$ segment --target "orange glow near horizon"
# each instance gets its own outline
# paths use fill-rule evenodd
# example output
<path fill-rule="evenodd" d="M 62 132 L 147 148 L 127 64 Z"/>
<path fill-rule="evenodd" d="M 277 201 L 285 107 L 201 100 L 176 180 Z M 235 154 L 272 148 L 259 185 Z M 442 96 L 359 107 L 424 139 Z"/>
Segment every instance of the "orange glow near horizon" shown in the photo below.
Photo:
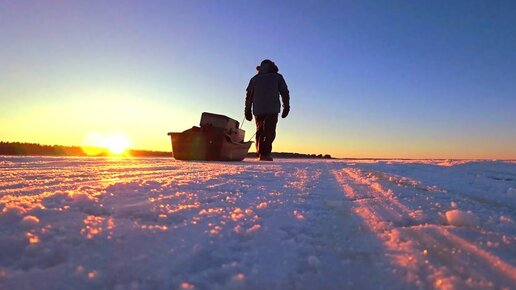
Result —
<path fill-rule="evenodd" d="M 115 134 L 103 135 L 99 133 L 93 132 L 88 134 L 84 137 L 83 142 L 81 147 L 84 152 L 88 155 L 92 156 L 102 154 L 107 149 L 111 155 L 125 155 L 126 152 L 130 145 L 129 137 L 119 133 Z"/>

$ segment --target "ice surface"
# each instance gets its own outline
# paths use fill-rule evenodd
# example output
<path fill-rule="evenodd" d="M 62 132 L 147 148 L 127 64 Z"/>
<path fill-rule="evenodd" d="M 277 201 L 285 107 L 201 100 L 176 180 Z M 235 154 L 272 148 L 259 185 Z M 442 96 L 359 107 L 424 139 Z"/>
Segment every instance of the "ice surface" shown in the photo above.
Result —
<path fill-rule="evenodd" d="M 206 162 L 181 162 L 166 158 L 96 158 L 0 157 L 0 289 L 422 289 L 516 289 L 516 163 L 496 161 L 413 160 L 409 161 L 279 160 L 269 163 L 248 161 L 236 163 Z"/>

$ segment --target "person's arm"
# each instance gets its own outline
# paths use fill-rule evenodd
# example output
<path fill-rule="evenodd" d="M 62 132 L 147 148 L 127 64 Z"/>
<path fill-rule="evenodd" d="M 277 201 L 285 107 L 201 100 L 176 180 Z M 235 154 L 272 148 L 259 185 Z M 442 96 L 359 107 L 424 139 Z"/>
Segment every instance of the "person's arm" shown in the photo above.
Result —
<path fill-rule="evenodd" d="M 254 79 L 251 79 L 247 88 L 246 93 L 245 104 L 245 108 L 244 113 L 247 120 L 250 121 L 252 120 L 252 111 L 251 111 L 253 99 L 254 85 Z"/>
<path fill-rule="evenodd" d="M 283 107 L 282 118 L 284 118 L 289 114 L 290 108 L 290 97 L 288 87 L 282 75 L 280 74 L 279 73 L 280 78 L 279 85 L 279 90 L 281 97 Z"/>

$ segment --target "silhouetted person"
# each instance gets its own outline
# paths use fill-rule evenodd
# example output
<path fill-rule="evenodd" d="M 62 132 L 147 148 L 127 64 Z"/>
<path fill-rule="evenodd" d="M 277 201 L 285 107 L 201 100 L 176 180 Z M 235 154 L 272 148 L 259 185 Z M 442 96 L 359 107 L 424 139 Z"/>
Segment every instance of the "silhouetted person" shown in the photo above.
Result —
<path fill-rule="evenodd" d="M 256 137 L 256 148 L 259 159 L 263 161 L 273 161 L 271 154 L 272 150 L 272 144 L 276 135 L 276 126 L 281 107 L 280 99 L 280 94 L 283 105 L 282 119 L 289 114 L 290 108 L 288 87 L 282 75 L 278 73 L 279 69 L 272 60 L 264 59 L 257 68 L 258 73 L 251 79 L 247 88 L 245 107 L 245 116 L 248 121 L 252 120 L 254 114 L 257 128 Z"/>

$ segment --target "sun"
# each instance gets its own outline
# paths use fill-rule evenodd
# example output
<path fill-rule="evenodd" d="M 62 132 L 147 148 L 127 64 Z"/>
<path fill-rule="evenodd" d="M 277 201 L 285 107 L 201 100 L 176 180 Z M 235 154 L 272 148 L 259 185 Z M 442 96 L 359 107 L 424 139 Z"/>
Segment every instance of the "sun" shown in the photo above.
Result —
<path fill-rule="evenodd" d="M 118 155 L 123 153 L 129 148 L 130 144 L 129 139 L 126 137 L 122 135 L 113 135 L 107 137 L 104 142 L 104 146 L 102 146 L 106 148 L 113 154 L 114 154 Z"/>
<path fill-rule="evenodd" d="M 94 156 L 104 155 L 104 154 L 108 153 L 111 155 L 125 155 L 127 151 L 131 144 L 128 137 L 126 135 L 118 133 L 114 134 L 108 134 L 106 135 L 95 132 L 89 132 L 85 137 L 83 141 L 82 149 L 87 155 Z"/>

